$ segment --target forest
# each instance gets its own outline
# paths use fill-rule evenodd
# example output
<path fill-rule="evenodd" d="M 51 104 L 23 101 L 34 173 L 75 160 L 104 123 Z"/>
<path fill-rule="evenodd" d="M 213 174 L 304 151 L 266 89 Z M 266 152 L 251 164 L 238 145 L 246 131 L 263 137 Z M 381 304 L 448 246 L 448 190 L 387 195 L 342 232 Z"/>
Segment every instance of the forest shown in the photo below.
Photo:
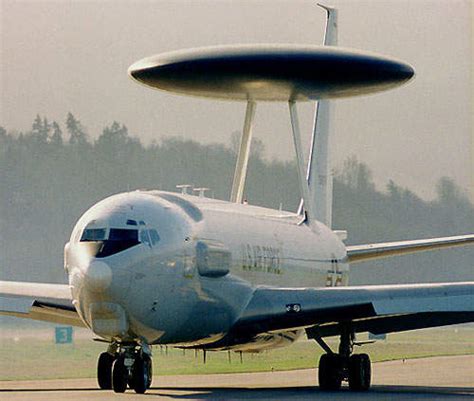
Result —
<path fill-rule="evenodd" d="M 66 278 L 62 266 L 62 253 L 74 224 L 84 211 L 101 199 L 115 193 L 139 189 L 158 189 L 176 191 L 176 184 L 190 184 L 211 188 L 208 196 L 228 200 L 236 155 L 236 143 L 204 145 L 194 141 L 166 137 L 146 146 L 129 133 L 125 125 L 115 122 L 105 127 L 100 135 L 92 137 L 78 118 L 69 112 L 64 122 L 49 121 L 46 117 L 36 116 L 29 132 L 19 132 L 0 127 L 0 279 L 38 281 L 65 282 Z M 375 188 L 370 167 L 352 155 L 334 173 L 333 228 L 347 230 L 349 234 L 347 244 L 357 244 L 453 235 L 474 232 L 474 207 L 463 190 L 450 177 L 440 177 L 436 186 L 436 198 L 429 201 L 421 199 L 413 190 L 405 188 L 390 180 L 383 190 Z M 432 281 L 474 280 L 474 250 L 465 248 L 384 260 L 354 266 L 352 284 Z M 300 199 L 295 162 L 265 159 L 263 144 L 256 139 L 251 156 L 245 196 L 252 204 L 295 211 Z"/>

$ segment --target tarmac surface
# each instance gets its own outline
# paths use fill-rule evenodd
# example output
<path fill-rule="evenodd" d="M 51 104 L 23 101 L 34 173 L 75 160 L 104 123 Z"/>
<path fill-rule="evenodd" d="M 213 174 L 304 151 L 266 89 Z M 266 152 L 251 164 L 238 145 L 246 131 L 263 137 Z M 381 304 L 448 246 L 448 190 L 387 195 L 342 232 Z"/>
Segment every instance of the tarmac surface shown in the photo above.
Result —
<path fill-rule="evenodd" d="M 81 379 L 22 381 L 0 381 L 0 400 L 12 400 L 45 401 L 66 400 L 70 401 L 83 400 L 137 400 L 150 399 L 191 401 L 196 400 L 318 400 L 395 400 L 399 401 L 410 400 L 474 400 L 474 355 L 462 356 L 427 358 L 402 361 L 392 361 L 373 364 L 373 385 L 370 391 L 365 393 L 357 393 L 349 392 L 346 386 L 339 392 L 320 392 L 316 384 L 317 369 L 280 372 L 232 374 L 154 377 L 153 385 L 145 395 L 138 395 L 129 389 L 125 394 L 115 394 L 111 391 L 98 390 L 95 379 Z"/>

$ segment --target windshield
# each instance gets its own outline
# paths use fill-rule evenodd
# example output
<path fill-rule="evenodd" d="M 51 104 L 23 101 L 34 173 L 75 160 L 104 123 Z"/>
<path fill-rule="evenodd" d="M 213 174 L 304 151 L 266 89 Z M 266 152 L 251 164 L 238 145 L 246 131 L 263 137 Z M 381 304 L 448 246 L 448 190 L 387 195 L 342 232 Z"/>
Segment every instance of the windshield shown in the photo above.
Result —
<path fill-rule="evenodd" d="M 82 235 L 80 240 L 81 242 L 90 241 L 97 241 L 104 240 L 106 235 L 106 229 L 104 228 L 100 228 L 98 229 L 85 229 Z"/>
<path fill-rule="evenodd" d="M 107 229 L 101 228 L 87 229 L 86 227 L 81 237 L 81 242 L 94 242 L 100 245 L 97 248 L 94 256 L 98 258 L 106 257 L 120 252 L 130 248 L 139 244 L 138 233 L 138 229 L 127 229 L 111 228 L 107 234 Z"/>
<path fill-rule="evenodd" d="M 108 229 L 104 228 L 85 228 L 81 237 L 80 242 L 87 242 L 96 244 L 94 254 L 93 256 L 100 258 L 109 256 L 120 252 L 135 246 L 141 243 L 148 245 L 150 247 L 157 245 L 161 238 L 155 229 L 147 229 L 143 228 L 139 231 L 138 229 L 120 228 L 112 228 Z"/>
<path fill-rule="evenodd" d="M 134 229 L 119 229 L 112 228 L 110 231 L 108 240 L 113 241 L 136 241 L 138 244 L 138 230 Z"/>

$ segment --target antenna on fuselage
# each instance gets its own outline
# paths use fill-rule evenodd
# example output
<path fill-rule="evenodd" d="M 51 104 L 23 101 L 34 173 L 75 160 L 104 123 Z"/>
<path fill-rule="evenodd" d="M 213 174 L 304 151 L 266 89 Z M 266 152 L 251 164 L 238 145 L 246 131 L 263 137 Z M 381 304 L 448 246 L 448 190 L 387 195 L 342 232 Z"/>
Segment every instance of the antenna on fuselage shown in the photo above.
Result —
<path fill-rule="evenodd" d="M 253 124 L 257 101 L 288 101 L 298 167 L 299 186 L 304 201 L 305 221 L 309 222 L 318 219 L 330 226 L 331 218 L 331 183 L 329 167 L 329 103 L 325 100 L 319 102 L 312 136 L 310 160 L 306 172 L 296 106 L 296 102 L 364 95 L 383 91 L 404 84 L 414 76 L 414 69 L 405 63 L 372 53 L 336 48 L 328 46 L 274 44 L 249 44 L 220 46 L 185 50 L 157 55 L 138 61 L 129 68 L 129 74 L 137 81 L 157 89 L 206 98 L 245 101 L 247 105 L 244 126 L 237 159 L 231 194 L 232 202 L 242 203 L 250 151 Z M 337 11 L 322 6 L 328 12 L 325 45 L 335 44 L 337 35 Z"/>
<path fill-rule="evenodd" d="M 176 188 L 181 189 L 181 193 L 182 195 L 186 195 L 188 194 L 188 190 L 189 188 L 193 188 L 193 185 L 189 184 L 179 184 L 181 185 L 176 185 Z"/>
<path fill-rule="evenodd" d="M 198 192 L 199 197 L 201 198 L 205 197 L 205 192 L 210 190 L 210 188 L 201 187 L 199 188 L 194 188 L 193 190 L 194 192 Z"/>
<path fill-rule="evenodd" d="M 289 106 L 293 137 L 297 161 L 298 175 L 302 199 L 297 213 L 302 215 L 304 210 L 312 217 L 320 221 L 330 227 L 332 222 L 332 178 L 330 169 L 329 146 L 329 124 L 332 112 L 329 100 L 321 100 L 316 103 L 310 150 L 306 174 L 306 179 L 304 179 L 303 155 L 297 110 L 295 101 L 289 100 Z M 252 138 L 252 128 L 257 102 L 250 100 L 247 103 L 244 126 L 241 138 L 238 156 L 235 168 L 230 201 L 237 203 L 242 203 Z M 317 5 L 326 11 L 327 17 L 324 39 L 324 46 L 336 46 L 338 41 L 337 18 L 337 10 L 317 2 Z"/>

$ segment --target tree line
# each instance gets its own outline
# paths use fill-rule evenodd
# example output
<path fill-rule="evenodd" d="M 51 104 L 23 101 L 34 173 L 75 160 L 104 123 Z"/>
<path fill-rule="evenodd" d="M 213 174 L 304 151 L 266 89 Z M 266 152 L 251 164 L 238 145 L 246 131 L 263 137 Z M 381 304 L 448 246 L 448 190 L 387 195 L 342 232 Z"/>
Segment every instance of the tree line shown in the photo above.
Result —
<path fill-rule="evenodd" d="M 230 145 L 218 144 L 204 145 L 194 141 L 169 137 L 145 146 L 140 140 L 130 135 L 125 125 L 115 122 L 104 128 L 100 136 L 93 140 L 82 122 L 69 112 L 63 124 L 37 115 L 29 131 L 19 133 L 0 128 L 0 241 L 1 279 L 63 282 L 65 277 L 62 271 L 62 247 L 68 239 L 74 223 L 86 209 L 101 199 L 115 193 L 137 189 L 158 189 L 174 191 L 177 184 L 191 184 L 211 188 L 211 196 L 221 199 L 229 198 L 237 147 L 234 135 Z M 436 185 L 436 198 L 430 201 L 421 199 L 416 193 L 390 180 L 382 191 L 375 187 L 369 166 L 351 156 L 335 171 L 334 184 L 333 227 L 349 231 L 348 244 L 451 235 L 472 232 L 474 227 L 474 208 L 465 193 L 451 178 L 441 176 Z M 265 160 L 263 143 L 257 141 L 250 159 L 246 190 L 246 196 L 252 204 L 295 211 L 300 199 L 295 162 L 289 161 Z M 421 279 L 412 267 L 432 269 L 434 279 L 442 280 L 455 274 L 458 278 L 472 277 L 473 251 L 465 250 L 411 257 L 402 258 L 396 262 L 373 262 L 365 265 L 366 276 L 359 274 L 355 281 L 369 281 L 375 277 L 369 273 L 374 267 L 383 272 L 377 279 L 388 282 L 399 280 L 393 271 L 406 271 L 406 281 L 415 281 Z"/>

